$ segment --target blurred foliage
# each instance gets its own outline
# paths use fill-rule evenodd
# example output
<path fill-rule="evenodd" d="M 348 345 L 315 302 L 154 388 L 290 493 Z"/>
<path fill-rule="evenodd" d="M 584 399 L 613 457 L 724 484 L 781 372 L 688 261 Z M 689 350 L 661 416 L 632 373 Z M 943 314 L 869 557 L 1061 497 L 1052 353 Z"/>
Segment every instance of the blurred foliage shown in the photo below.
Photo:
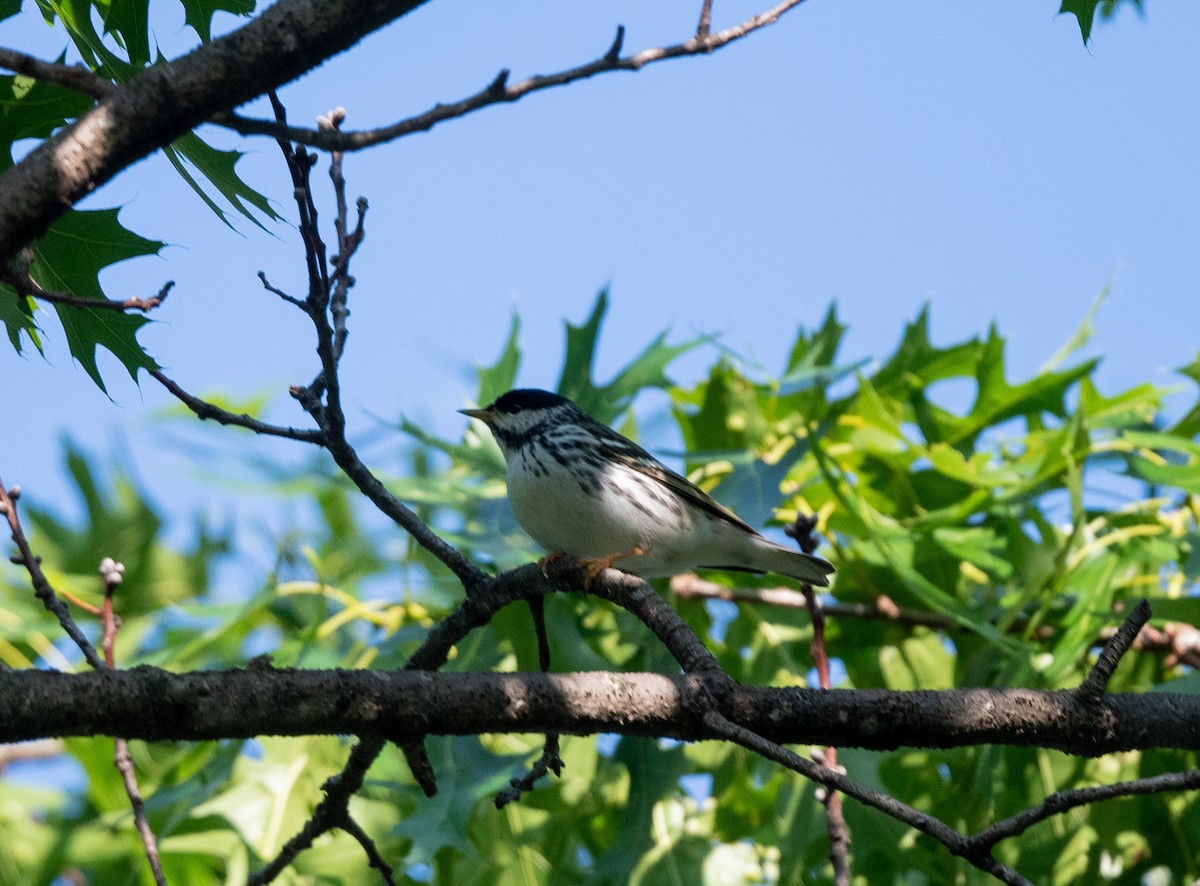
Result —
<path fill-rule="evenodd" d="M 764 377 L 724 350 L 697 385 L 674 385 L 665 373 L 673 358 L 706 344 L 653 338 L 612 379 L 597 379 L 594 367 L 608 296 L 603 292 L 585 322 L 567 326 L 559 388 L 664 455 L 750 521 L 778 527 L 799 512 L 815 512 L 838 572 L 830 599 L 871 604 L 881 599 L 945 616 L 955 627 L 940 631 L 869 618 L 832 620 L 828 638 L 844 686 L 935 689 L 956 686 L 1071 687 L 1086 673 L 1096 638 L 1139 596 L 1150 597 L 1157 619 L 1200 621 L 1196 597 L 1200 446 L 1193 441 L 1198 405 L 1164 418 L 1164 389 L 1147 384 L 1105 393 L 1095 383 L 1096 362 L 1074 357 L 1091 329 L 1087 321 L 1032 379 L 1010 380 L 1000 332 L 944 346 L 931 342 L 926 311 L 906 327 L 894 353 L 874 362 L 843 358 L 845 330 L 832 308 L 816 329 L 801 330 L 777 377 Z M 831 883 L 822 807 L 805 781 L 736 747 L 600 737 L 564 739 L 565 773 L 500 812 L 491 799 L 538 752 L 537 736 L 431 738 L 440 794 L 427 801 L 393 750 L 378 760 L 352 810 L 408 883 Z M 263 478 L 258 489 L 311 504 L 312 518 L 278 530 L 269 560 L 256 568 L 234 526 L 167 527 L 159 509 L 119 468 L 98 464 L 68 443 L 65 466 L 80 500 L 73 516 L 40 511 L 31 492 L 21 502 L 35 543 L 56 586 L 94 604 L 102 592 L 95 565 L 105 555 L 127 563 L 117 655 L 125 668 L 145 662 L 177 670 L 236 666 L 267 650 L 279 666 L 397 668 L 462 593 L 446 570 L 381 522 L 324 460 Z M 171 883 L 238 883 L 300 827 L 347 751 L 337 737 L 133 747 L 138 772 Z M 5 774 L 0 812 L 0 883 L 48 884 L 77 873 L 89 884 L 150 882 L 108 741 L 74 739 L 57 761 L 13 764 Z M 970 832 L 1039 802 L 1050 792 L 1196 766 L 1195 754 L 1152 751 L 1089 760 L 1028 748 L 981 747 L 949 750 L 842 751 L 849 774 Z M 1039 883 L 1189 883 L 1199 875 L 1200 821 L 1194 794 L 1123 799 L 1073 811 L 1000 845 L 998 857 Z M 505 504 L 502 461 L 489 435 L 466 423 L 462 437 L 442 440 L 401 419 L 405 467 L 387 483 L 477 560 L 505 569 L 537 555 Z M 811 673 L 809 619 L 797 610 L 687 600 L 678 606 L 735 678 L 753 684 L 793 685 Z M 674 670 L 673 662 L 626 613 L 592 598 L 560 595 L 546 607 L 557 669 Z M 877 812 L 846 803 L 856 883 L 987 883 L 989 878 Z M 80 668 L 79 658 L 11 565 L 0 588 L 0 661 L 11 667 Z M 533 669 L 537 659 L 528 612 L 515 606 L 461 644 L 447 668 L 458 671 Z M 377 884 L 355 841 L 339 834 L 318 842 L 280 882 L 296 884 Z M 1116 692 L 1195 686 L 1153 653 L 1133 653 L 1115 675 Z M 477 373 L 480 404 L 515 384 L 521 363 L 516 319 L 499 357 Z M 753 588 L 778 580 L 713 573 L 706 577 Z"/>

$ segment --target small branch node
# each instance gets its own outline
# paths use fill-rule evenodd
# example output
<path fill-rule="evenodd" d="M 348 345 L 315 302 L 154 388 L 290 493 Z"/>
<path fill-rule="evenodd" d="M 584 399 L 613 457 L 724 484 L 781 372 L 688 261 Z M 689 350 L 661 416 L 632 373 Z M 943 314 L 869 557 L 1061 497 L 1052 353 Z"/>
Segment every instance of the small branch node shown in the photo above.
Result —
<path fill-rule="evenodd" d="M 706 39 L 709 35 L 711 31 L 711 22 L 712 0 L 704 0 L 701 11 L 696 33 L 696 38 L 702 40 Z"/>
<path fill-rule="evenodd" d="M 348 113 L 344 107 L 338 106 L 324 115 L 319 115 L 316 119 L 318 131 L 326 132 L 337 131 L 346 118 Z"/>
<path fill-rule="evenodd" d="M 105 557 L 101 562 L 98 569 L 99 573 L 104 581 L 109 594 L 123 582 L 123 576 L 126 567 L 123 563 L 117 562 L 110 557 Z"/>
<path fill-rule="evenodd" d="M 625 29 L 624 25 L 618 25 L 614 40 L 603 57 L 603 61 L 609 65 L 616 64 L 619 60 L 623 45 L 625 34 Z"/>
<path fill-rule="evenodd" d="M 427 753 L 422 738 L 396 742 L 404 755 L 414 778 L 427 798 L 431 798 L 437 795 L 438 789 L 435 772 Z"/>
<path fill-rule="evenodd" d="M 1095 664 L 1075 691 L 1075 695 L 1084 705 L 1094 706 L 1100 704 L 1109 682 L 1122 657 L 1129 651 L 1140 632 L 1150 618 L 1151 609 L 1147 600 L 1143 598 L 1131 612 L 1117 631 L 1108 641 L 1101 651 Z"/>
<path fill-rule="evenodd" d="M 495 78 L 486 88 L 486 92 L 493 98 L 499 97 L 504 95 L 507 89 L 507 82 L 511 72 L 506 68 L 500 70 Z"/>

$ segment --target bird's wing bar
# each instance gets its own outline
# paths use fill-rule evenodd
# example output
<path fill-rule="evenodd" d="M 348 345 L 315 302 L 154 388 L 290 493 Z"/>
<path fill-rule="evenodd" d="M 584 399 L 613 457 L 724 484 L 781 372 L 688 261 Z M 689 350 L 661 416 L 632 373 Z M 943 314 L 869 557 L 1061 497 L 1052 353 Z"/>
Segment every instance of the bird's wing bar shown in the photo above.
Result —
<path fill-rule="evenodd" d="M 642 454 L 641 458 L 629 450 L 627 441 L 626 447 L 601 446 L 601 450 L 605 456 L 658 481 L 708 514 L 723 520 L 753 535 L 759 534 L 755 529 L 684 477 L 668 469 L 639 447 Z"/>

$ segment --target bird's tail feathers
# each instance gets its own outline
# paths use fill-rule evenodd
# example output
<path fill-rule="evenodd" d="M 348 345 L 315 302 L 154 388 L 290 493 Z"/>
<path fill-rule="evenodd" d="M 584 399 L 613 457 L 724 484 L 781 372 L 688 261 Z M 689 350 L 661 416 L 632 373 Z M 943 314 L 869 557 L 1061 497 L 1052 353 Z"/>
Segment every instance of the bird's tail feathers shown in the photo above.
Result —
<path fill-rule="evenodd" d="M 826 587 L 830 584 L 828 575 L 834 572 L 832 564 L 822 558 L 785 548 L 761 537 L 755 547 L 756 567 L 763 571 L 785 575 L 815 586 Z"/>

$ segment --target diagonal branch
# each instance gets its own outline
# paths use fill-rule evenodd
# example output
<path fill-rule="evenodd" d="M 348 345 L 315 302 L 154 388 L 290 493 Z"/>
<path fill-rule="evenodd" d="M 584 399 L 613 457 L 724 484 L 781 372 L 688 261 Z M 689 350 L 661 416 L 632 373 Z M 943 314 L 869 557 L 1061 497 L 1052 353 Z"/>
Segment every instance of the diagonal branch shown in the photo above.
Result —
<path fill-rule="evenodd" d="M 1142 795 L 1200 788 L 1200 769 L 1168 773 L 1119 783 L 1064 791 L 1051 794 L 1038 806 L 996 823 L 971 837 L 969 842 L 980 851 L 988 851 L 997 843 L 1004 839 L 1017 836 L 1041 821 L 1074 808 L 1104 800 L 1128 796 Z"/>
<path fill-rule="evenodd" d="M 7 48 L 0 48 L 0 67 L 45 82 L 54 83 L 95 98 L 100 99 L 107 97 L 117 88 L 114 84 L 97 75 L 83 65 L 68 65 L 43 61 L 27 54 Z"/>
<path fill-rule="evenodd" d="M 470 96 L 448 104 L 438 104 L 426 112 L 377 129 L 344 132 L 292 127 L 273 121 L 242 117 L 233 113 L 219 115 L 213 121 L 244 135 L 267 135 L 331 151 L 355 151 L 428 130 L 442 122 L 464 116 L 492 105 L 515 102 L 531 93 L 569 84 L 605 73 L 620 71 L 638 72 L 647 65 L 671 59 L 711 53 L 777 21 L 783 15 L 800 4 L 804 0 L 786 0 L 768 10 L 747 19 L 735 26 L 713 33 L 708 28 L 709 17 L 703 17 L 694 36 L 680 43 L 646 49 L 623 58 L 620 54 L 624 39 L 624 27 L 619 27 L 614 41 L 604 54 L 592 61 L 548 75 L 535 75 L 514 84 L 508 84 L 509 70 L 503 70 L 487 86 Z"/>
<path fill-rule="evenodd" d="M 23 246 L 42 236 L 51 224 L 75 204 L 129 166 L 214 116 L 290 81 L 355 44 L 359 39 L 421 6 L 427 0 L 279 0 L 243 26 L 165 64 L 149 66 L 101 100 L 98 105 L 50 137 L 0 176 L 0 266 L 8 262 Z"/>
<path fill-rule="evenodd" d="M 168 377 L 160 370 L 149 370 L 151 376 L 161 383 L 170 393 L 178 399 L 201 420 L 213 420 L 220 424 L 245 428 L 257 434 L 280 437 L 320 445 L 323 441 L 323 434 L 317 429 L 300 429 L 284 426 L 271 425 L 244 413 L 233 413 L 189 393 Z"/>
<path fill-rule="evenodd" d="M 12 539 L 20 553 L 12 560 L 25 568 L 29 575 L 35 594 L 42 602 L 46 609 L 55 616 L 66 633 L 81 651 L 90 666 L 97 670 L 105 670 L 106 666 L 97 653 L 94 647 L 81 630 L 41 569 L 40 559 L 33 553 L 20 521 L 15 501 L 20 497 L 20 487 L 6 488 L 0 479 L 0 514 L 7 519 Z"/>
<path fill-rule="evenodd" d="M 387 743 L 384 739 L 374 737 L 361 739 L 352 752 L 348 762 L 341 772 L 327 780 L 322 787 L 325 797 L 318 805 L 299 833 L 290 838 L 274 859 L 247 878 L 247 886 L 263 886 L 271 882 L 291 864 L 299 854 L 309 848 L 318 837 L 335 829 L 342 828 L 351 821 L 348 810 L 349 798 L 361 788 L 367 771 Z"/>
<path fill-rule="evenodd" d="M 838 771 L 811 761 L 754 732 L 730 721 L 717 711 L 711 711 L 704 719 L 712 737 L 734 742 L 831 789 L 846 794 L 931 837 L 981 870 L 1012 886 L 1032 886 L 1029 882 L 1014 870 L 998 862 L 988 854 L 976 852 L 967 837 L 940 820 L 893 797 L 854 782 Z"/>

